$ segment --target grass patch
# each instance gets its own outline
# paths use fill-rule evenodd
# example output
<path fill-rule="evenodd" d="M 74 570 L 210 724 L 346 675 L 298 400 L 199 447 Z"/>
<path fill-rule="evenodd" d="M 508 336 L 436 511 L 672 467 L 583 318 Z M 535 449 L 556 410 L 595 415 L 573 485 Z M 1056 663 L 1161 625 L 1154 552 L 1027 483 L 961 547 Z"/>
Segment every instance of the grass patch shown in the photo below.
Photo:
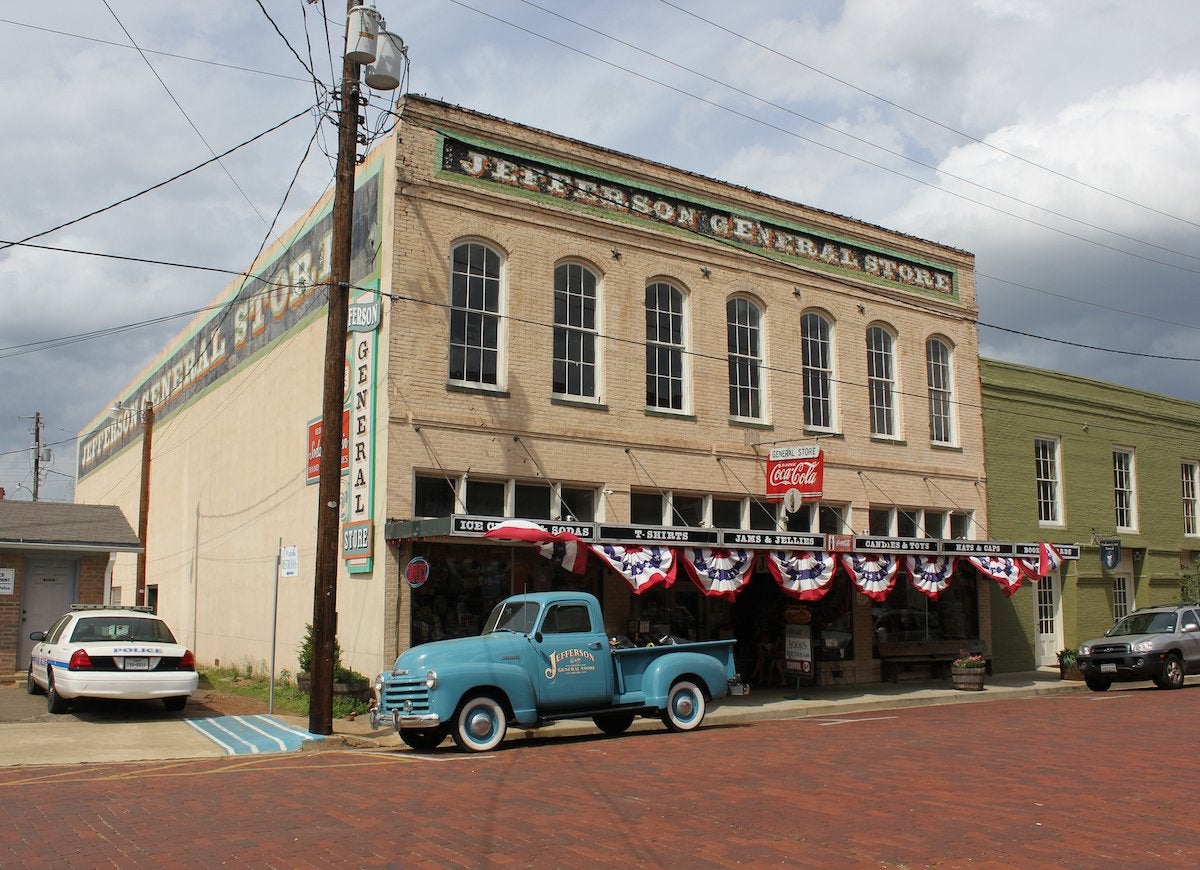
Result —
<path fill-rule="evenodd" d="M 200 671 L 199 689 L 245 697 L 260 702 L 266 708 L 270 699 L 270 684 L 266 677 L 248 673 L 238 669 L 210 667 Z M 274 699 L 274 712 L 303 717 L 309 715 L 309 694 L 298 689 L 290 675 L 284 671 L 276 681 Z M 366 714 L 369 702 L 335 696 L 333 700 L 333 718 L 342 718 L 353 712 Z"/>

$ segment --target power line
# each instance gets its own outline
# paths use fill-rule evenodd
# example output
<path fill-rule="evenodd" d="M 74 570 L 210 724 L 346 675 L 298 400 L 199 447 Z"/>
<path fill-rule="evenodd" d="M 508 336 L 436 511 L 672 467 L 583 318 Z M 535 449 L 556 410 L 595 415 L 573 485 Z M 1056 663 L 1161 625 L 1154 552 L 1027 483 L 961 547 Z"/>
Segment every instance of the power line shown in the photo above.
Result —
<path fill-rule="evenodd" d="M 701 72 L 689 65 L 681 64 L 537 4 L 531 0 L 521 0 L 524 4 L 541 11 L 685 72 L 813 124 L 837 135 L 843 136 L 892 156 L 1008 200 L 1091 229 L 1184 258 L 1200 261 L 1200 256 L 1177 250 L 1116 231 L 1012 195 L 956 174 L 936 165 L 928 163 L 844 130 Z M 854 155 L 838 150 L 847 156 Z"/>
<path fill-rule="evenodd" d="M 1158 209 L 1125 197 L 1024 157 L 995 145 L 886 98 L 779 51 L 739 32 L 719 24 L 668 0 L 658 0 L 663 4 L 761 49 L 910 115 L 999 153 L 1093 191 L 1170 219 L 1195 227 L 1200 228 L 1200 223 Z"/>
<path fill-rule="evenodd" d="M 283 127 L 311 111 L 309 107 L 235 146 L 165 180 L 121 199 L 113 203 L 45 230 L 30 235 L 18 241 L 10 241 L 0 240 L 0 250 L 19 245 L 31 247 L 41 247 L 27 244 L 28 242 L 81 222 L 170 184 L 246 146 Z M 71 251 L 76 254 L 89 252 Z M 50 248 L 48 250 L 69 250 Z"/>

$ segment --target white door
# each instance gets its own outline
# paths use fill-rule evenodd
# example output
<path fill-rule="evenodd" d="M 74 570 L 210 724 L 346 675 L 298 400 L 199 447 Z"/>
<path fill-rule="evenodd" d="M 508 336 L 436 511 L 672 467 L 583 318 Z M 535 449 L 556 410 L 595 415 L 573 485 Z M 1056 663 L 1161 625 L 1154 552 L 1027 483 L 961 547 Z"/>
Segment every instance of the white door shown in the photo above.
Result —
<path fill-rule="evenodd" d="M 1063 643 L 1061 621 L 1060 570 L 1056 569 L 1047 576 L 1039 579 L 1035 585 L 1034 605 L 1035 609 L 1035 654 L 1037 667 L 1057 665 L 1057 652 L 1063 648 Z"/>
<path fill-rule="evenodd" d="M 68 611 L 76 599 L 76 588 L 77 562 L 65 560 L 27 559 L 24 573 L 22 613 L 18 641 L 18 668 L 27 668 L 34 642 L 29 639 L 30 632 L 48 629 L 59 616 Z"/>

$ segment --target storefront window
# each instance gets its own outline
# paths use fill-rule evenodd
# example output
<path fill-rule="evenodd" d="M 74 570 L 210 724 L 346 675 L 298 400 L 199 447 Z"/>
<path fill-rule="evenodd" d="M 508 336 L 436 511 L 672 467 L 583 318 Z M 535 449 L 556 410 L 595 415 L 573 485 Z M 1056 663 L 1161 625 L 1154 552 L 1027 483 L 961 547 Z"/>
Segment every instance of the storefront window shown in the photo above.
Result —
<path fill-rule="evenodd" d="M 787 514 L 786 527 L 787 531 L 799 533 L 812 533 L 814 529 L 815 503 L 806 503 L 801 505 L 799 510 Z"/>
<path fill-rule="evenodd" d="M 630 495 L 630 522 L 636 524 L 662 526 L 663 518 L 663 499 L 661 493 L 654 493 L 633 491 Z"/>
<path fill-rule="evenodd" d="M 853 631 L 853 591 L 851 583 L 844 575 L 840 574 L 835 577 L 830 589 L 823 598 L 811 604 L 818 659 L 833 661 L 853 660 L 854 656 Z"/>
<path fill-rule="evenodd" d="M 873 643 L 874 655 L 878 657 L 878 643 L 883 642 L 937 640 L 958 640 L 979 639 L 978 606 L 976 588 L 976 570 L 964 560 L 960 560 L 956 573 L 950 585 L 935 603 L 907 582 L 898 581 L 885 601 L 872 606 Z"/>
<path fill-rule="evenodd" d="M 672 499 L 672 505 L 673 509 L 672 524 L 693 527 L 698 527 L 702 524 L 704 516 L 704 497 L 687 495 L 673 494 Z"/>
<path fill-rule="evenodd" d="M 466 507 L 467 513 L 478 516 L 490 516 L 501 517 L 505 515 L 504 506 L 505 486 L 504 482 L 496 481 L 484 481 L 468 480 L 466 486 Z"/>
<path fill-rule="evenodd" d="M 537 519 L 550 519 L 550 486 L 517 483 L 514 488 L 514 514 L 518 517 Z"/>
<path fill-rule="evenodd" d="M 413 516 L 418 517 L 439 517 L 448 516 L 454 513 L 455 495 L 455 481 L 442 476 L 434 477 L 417 476 L 415 480 Z"/>
<path fill-rule="evenodd" d="M 918 523 L 917 519 L 919 511 L 915 509 L 910 509 L 900 508 L 897 512 L 897 533 L 899 537 L 910 538 L 918 537 Z"/>
<path fill-rule="evenodd" d="M 750 528 L 756 530 L 766 530 L 773 531 L 778 528 L 777 509 L 777 504 L 756 499 L 751 501 L 750 510 Z"/>
<path fill-rule="evenodd" d="M 872 507 L 869 511 L 869 534 L 876 536 L 890 536 L 892 533 L 892 512 L 890 508 L 880 508 Z"/>
<path fill-rule="evenodd" d="M 595 522 L 595 490 L 562 487 L 560 491 L 560 518 L 567 521 L 590 522 Z"/>
<path fill-rule="evenodd" d="M 713 525 L 718 528 L 729 529 L 741 529 L 741 515 L 742 501 L 740 500 L 714 498 L 712 504 Z"/>
<path fill-rule="evenodd" d="M 844 520 L 845 506 L 821 504 L 819 518 L 819 532 L 825 534 L 841 534 L 852 530 Z"/>
<path fill-rule="evenodd" d="M 692 583 L 677 583 L 669 588 L 656 587 L 634 598 L 626 635 L 636 643 L 659 642 L 666 634 L 681 641 L 709 640 L 732 636 L 732 626 L 729 602 L 703 596 Z"/>

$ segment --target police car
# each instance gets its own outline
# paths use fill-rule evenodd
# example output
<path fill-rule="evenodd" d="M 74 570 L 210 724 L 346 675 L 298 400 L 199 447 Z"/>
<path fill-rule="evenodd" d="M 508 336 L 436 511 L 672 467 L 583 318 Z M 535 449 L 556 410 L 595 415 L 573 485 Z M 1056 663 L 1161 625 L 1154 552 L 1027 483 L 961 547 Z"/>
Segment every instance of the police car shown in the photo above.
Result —
<path fill-rule="evenodd" d="M 73 699 L 84 697 L 136 700 L 161 699 L 168 711 L 183 710 L 189 695 L 197 689 L 198 681 L 193 652 L 178 643 L 166 623 L 148 607 L 119 607 L 95 605 L 74 605 L 70 613 L 62 615 L 46 632 L 36 631 L 29 635 L 36 644 L 32 651 L 26 687 L 30 694 L 46 694 L 49 713 L 66 713 Z"/>

